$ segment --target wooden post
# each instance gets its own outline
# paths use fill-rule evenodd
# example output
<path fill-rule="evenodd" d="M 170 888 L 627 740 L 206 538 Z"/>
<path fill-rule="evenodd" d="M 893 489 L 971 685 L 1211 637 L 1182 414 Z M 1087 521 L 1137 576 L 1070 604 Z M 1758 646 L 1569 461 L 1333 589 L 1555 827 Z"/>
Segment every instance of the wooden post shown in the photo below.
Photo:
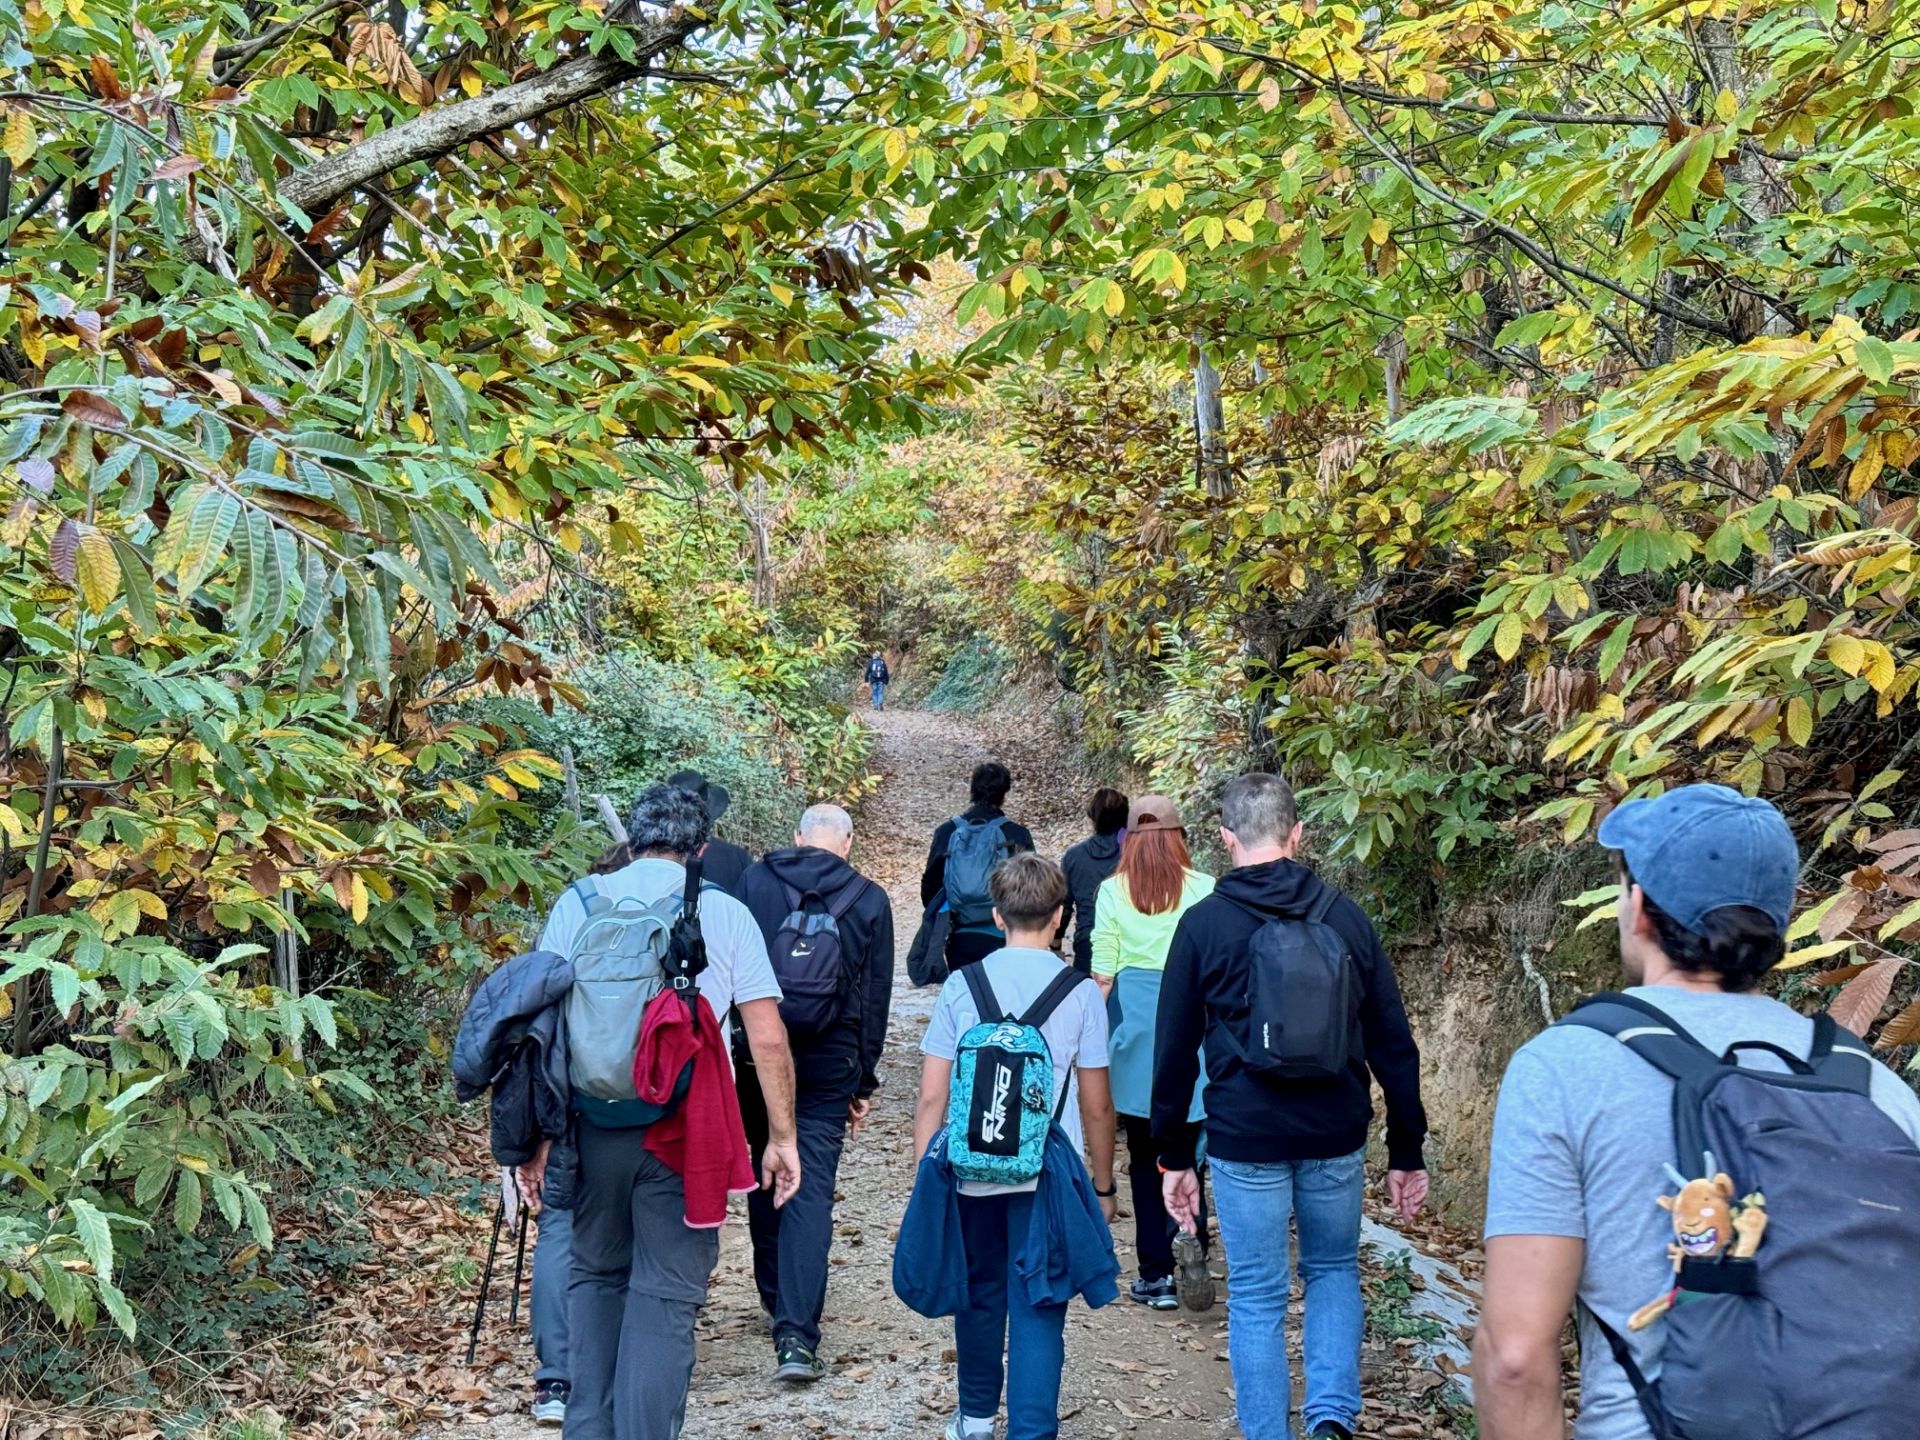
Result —
<path fill-rule="evenodd" d="M 576 821 L 580 820 L 582 812 L 579 784 L 574 754 L 570 744 L 562 745 L 561 755 L 564 775 L 564 802 Z"/>
<path fill-rule="evenodd" d="M 56 723 L 52 733 L 41 815 L 28 895 L 22 918 L 30 918 L 39 914 L 44 898 L 54 811 L 61 784 L 64 759 L 63 735 Z M 13 990 L 14 1022 L 12 1053 L 17 1059 L 27 1054 L 32 1042 L 34 1002 L 33 975 L 16 980 Z"/>
<path fill-rule="evenodd" d="M 1220 387 L 1221 377 L 1210 361 L 1200 334 L 1193 335 L 1195 359 L 1193 371 L 1198 476 L 1210 498 L 1223 499 L 1231 495 L 1231 476 L 1224 431 L 1224 413 Z"/>

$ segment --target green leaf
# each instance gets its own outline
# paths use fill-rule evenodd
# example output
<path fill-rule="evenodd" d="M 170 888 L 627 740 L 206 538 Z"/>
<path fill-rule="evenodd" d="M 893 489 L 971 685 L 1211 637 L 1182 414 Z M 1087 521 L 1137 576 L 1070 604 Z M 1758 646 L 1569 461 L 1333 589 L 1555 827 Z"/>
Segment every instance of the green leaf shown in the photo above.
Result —
<path fill-rule="evenodd" d="M 129 620 L 136 633 L 145 636 L 157 634 L 159 629 L 156 598 L 151 576 L 146 565 L 132 545 L 116 536 L 113 544 L 121 575 L 121 593 Z"/>
<path fill-rule="evenodd" d="M 1510 612 L 1500 617 L 1493 638 L 1493 647 L 1496 654 L 1502 661 L 1510 661 L 1517 655 L 1526 631 L 1526 623 L 1521 614 Z"/>
<path fill-rule="evenodd" d="M 173 1218 L 176 1229 L 183 1235 L 190 1235 L 196 1232 L 201 1222 L 204 1204 L 204 1193 L 200 1175 L 193 1170 L 184 1166 L 179 1169 L 173 1208 Z"/>
<path fill-rule="evenodd" d="M 111 1227 L 105 1215 L 89 1201 L 75 1196 L 69 1203 L 76 1234 L 98 1278 L 105 1281 L 111 1282 L 114 1254 Z"/>
<path fill-rule="evenodd" d="M 1894 356 L 1886 343 L 1874 337 L 1868 336 L 1860 339 L 1856 344 L 1855 354 L 1856 362 L 1864 375 L 1873 383 L 1884 383 L 1891 380 L 1894 368 Z"/>
<path fill-rule="evenodd" d="M 96 1279 L 95 1287 L 102 1305 L 129 1340 L 136 1339 L 137 1325 L 134 1311 L 127 1297 L 110 1280 Z"/>

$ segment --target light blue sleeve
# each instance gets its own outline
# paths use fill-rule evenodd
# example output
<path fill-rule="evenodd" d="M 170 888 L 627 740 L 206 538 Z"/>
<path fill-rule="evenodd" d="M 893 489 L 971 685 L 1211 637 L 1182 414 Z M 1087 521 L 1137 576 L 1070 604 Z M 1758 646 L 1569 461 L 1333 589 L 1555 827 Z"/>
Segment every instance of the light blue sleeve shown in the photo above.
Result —
<path fill-rule="evenodd" d="M 1876 1059 L 1873 1064 L 1870 1093 L 1874 1103 L 1900 1126 L 1916 1145 L 1920 1145 L 1920 1096 L 1897 1074 Z"/>
<path fill-rule="evenodd" d="M 1493 1129 L 1485 1236 L 1528 1235 L 1587 1238 L 1584 1192 L 1577 1149 L 1567 1123 L 1562 1069 L 1541 1053 L 1541 1036 L 1514 1054 L 1501 1085 Z"/>
<path fill-rule="evenodd" d="M 1084 1069 L 1102 1069 L 1110 1066 L 1108 1014 L 1107 1008 L 1096 987 L 1089 982 L 1076 988 L 1082 1008 L 1082 1019 L 1076 1051 L 1076 1067 Z"/>
<path fill-rule="evenodd" d="M 586 917 L 585 905 L 574 886 L 570 885 L 555 902 L 540 933 L 535 948 L 564 956 L 570 953 Z"/>
<path fill-rule="evenodd" d="M 950 1061 L 956 1058 L 960 1030 L 958 1012 L 960 997 L 965 991 L 965 981 L 957 974 L 949 976 L 938 996 L 921 1045 L 922 1054 Z"/>
<path fill-rule="evenodd" d="M 701 900 L 700 918 L 707 937 L 710 955 L 722 958 L 728 966 L 729 992 L 724 1001 L 730 1006 L 764 999 L 781 1000 L 782 992 L 770 962 L 764 935 L 746 906 L 730 896 L 708 893 Z"/>

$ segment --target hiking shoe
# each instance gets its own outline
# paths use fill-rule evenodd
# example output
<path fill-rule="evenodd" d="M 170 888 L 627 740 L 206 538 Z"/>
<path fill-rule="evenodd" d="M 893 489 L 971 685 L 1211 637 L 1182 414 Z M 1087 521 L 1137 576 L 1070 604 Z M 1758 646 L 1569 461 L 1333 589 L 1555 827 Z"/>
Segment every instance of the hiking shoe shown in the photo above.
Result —
<path fill-rule="evenodd" d="M 1176 1293 L 1175 1283 L 1170 1276 L 1155 1280 L 1137 1279 L 1132 1282 L 1128 1295 L 1132 1301 L 1157 1311 L 1172 1311 L 1179 1307 L 1180 1301 Z"/>
<path fill-rule="evenodd" d="M 1174 1237 L 1172 1247 L 1176 1265 L 1176 1291 L 1179 1304 L 1189 1311 L 1202 1312 L 1212 1308 L 1216 1297 L 1215 1284 L 1208 1266 L 1205 1250 L 1197 1235 L 1183 1231 Z"/>
<path fill-rule="evenodd" d="M 1322 1421 L 1317 1424 L 1310 1433 L 1309 1440 L 1354 1440 L 1353 1433 L 1349 1427 L 1334 1421 Z"/>
<path fill-rule="evenodd" d="M 776 1366 L 774 1379 L 799 1383 L 811 1383 L 824 1378 L 827 1369 L 814 1351 L 796 1340 L 786 1340 L 776 1344 Z"/>
<path fill-rule="evenodd" d="M 537 1424 L 547 1426 L 564 1426 L 570 1394 L 570 1382 L 549 1380 L 536 1383 L 532 1417 Z"/>

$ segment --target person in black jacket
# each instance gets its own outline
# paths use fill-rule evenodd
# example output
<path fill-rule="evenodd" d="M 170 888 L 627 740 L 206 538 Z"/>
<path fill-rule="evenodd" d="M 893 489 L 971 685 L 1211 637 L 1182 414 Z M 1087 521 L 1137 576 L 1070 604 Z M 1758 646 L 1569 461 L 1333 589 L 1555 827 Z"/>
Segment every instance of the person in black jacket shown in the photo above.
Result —
<path fill-rule="evenodd" d="M 1112 788 L 1102 787 L 1093 792 L 1086 813 L 1095 833 L 1067 850 L 1060 863 L 1069 885 L 1069 897 L 1062 916 L 1061 929 L 1063 936 L 1070 921 L 1074 924 L 1073 965 L 1083 973 L 1091 973 L 1091 948 L 1097 896 L 1101 884 L 1116 871 L 1129 810 L 1129 797 Z"/>
<path fill-rule="evenodd" d="M 715 836 L 709 838 L 701 853 L 702 879 L 741 899 L 741 878 L 753 861 L 751 853 L 743 847 Z M 723 786 L 711 783 L 699 771 L 683 770 L 669 777 L 666 784 L 698 795 L 706 805 L 710 822 L 716 824 L 730 805 L 730 792 Z"/>
<path fill-rule="evenodd" d="M 1428 1182 L 1421 1154 L 1427 1123 L 1420 1096 L 1418 1055 L 1390 964 L 1364 912 L 1293 859 L 1302 834 L 1292 790 L 1278 775 L 1250 774 L 1231 781 L 1223 796 L 1221 838 L 1235 866 L 1180 921 L 1168 955 L 1157 1020 L 1152 1126 L 1169 1211 L 1185 1230 L 1193 1229 L 1199 1197 L 1195 1150 L 1200 1126 L 1187 1120 L 1203 1041 L 1208 1072 L 1205 1131 L 1215 1210 L 1231 1267 L 1230 1351 L 1240 1425 L 1249 1440 L 1287 1437 L 1290 1381 L 1284 1331 L 1290 1288 L 1289 1217 L 1297 1218 L 1306 1310 L 1304 1427 L 1313 1440 L 1349 1440 L 1361 1407 L 1359 1364 L 1363 1317 L 1358 1258 L 1365 1150 L 1372 1112 L 1369 1070 L 1386 1095 L 1389 1196 L 1410 1220 L 1425 1198 Z M 1328 1079 L 1280 1079 L 1250 1070 L 1249 948 L 1256 931 L 1274 917 L 1303 917 L 1312 912 L 1342 941 L 1359 990 L 1358 1027 L 1362 1040 L 1345 1071 Z M 1183 1265 L 1197 1252 L 1190 1235 L 1175 1244 Z"/>
<path fill-rule="evenodd" d="M 1003 804 L 1012 783 L 1010 772 L 1001 763 L 988 761 L 976 767 L 970 781 L 970 805 L 957 819 L 977 824 L 999 819 L 1009 855 L 1036 850 L 1030 830 L 1004 816 Z M 921 883 L 922 906 L 930 906 L 944 890 L 948 852 L 957 821 L 949 819 L 936 828 Z M 997 931 L 973 931 L 956 927 L 949 935 L 946 954 L 949 967 L 955 970 L 1003 947 L 1004 937 Z"/>
<path fill-rule="evenodd" d="M 895 940 L 889 897 L 847 862 L 854 827 L 845 809 L 824 803 L 804 812 L 792 848 L 773 852 L 744 872 L 742 896 L 765 935 L 779 975 L 783 947 L 778 939 L 791 914 L 839 911 L 837 925 L 844 990 L 838 1022 L 814 1034 L 791 1033 L 796 1079 L 796 1128 L 803 1161 L 801 1188 L 781 1210 L 761 1191 L 748 1198 L 757 1288 L 772 1322 L 777 1378 L 810 1383 L 826 1373 L 817 1353 L 828 1279 L 837 1168 L 845 1141 L 867 1118 L 880 1081 L 877 1070 L 886 1035 L 892 992 Z M 759 1145 L 765 1124 L 764 1104 L 749 1061 L 738 1070 L 738 1086 L 749 1143 Z"/>

